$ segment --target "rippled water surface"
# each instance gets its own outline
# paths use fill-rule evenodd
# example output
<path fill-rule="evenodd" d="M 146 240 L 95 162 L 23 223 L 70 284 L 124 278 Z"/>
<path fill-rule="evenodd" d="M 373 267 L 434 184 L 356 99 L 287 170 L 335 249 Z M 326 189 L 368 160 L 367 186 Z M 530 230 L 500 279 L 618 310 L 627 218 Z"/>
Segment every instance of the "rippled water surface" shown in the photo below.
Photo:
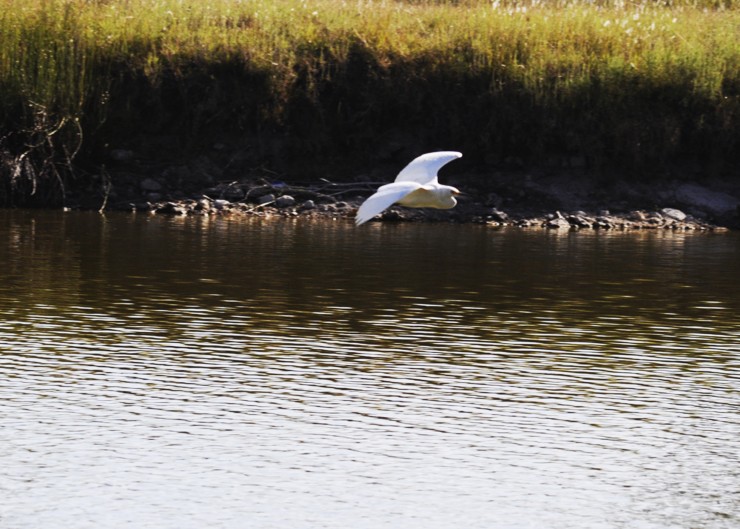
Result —
<path fill-rule="evenodd" d="M 737 234 L 501 232 L 476 226 L 373 224 L 357 229 L 349 222 L 266 222 L 38 212 L 0 211 L 0 525 L 4 529 L 199 528 L 358 528 L 711 529 L 740 527 L 740 242 Z"/>

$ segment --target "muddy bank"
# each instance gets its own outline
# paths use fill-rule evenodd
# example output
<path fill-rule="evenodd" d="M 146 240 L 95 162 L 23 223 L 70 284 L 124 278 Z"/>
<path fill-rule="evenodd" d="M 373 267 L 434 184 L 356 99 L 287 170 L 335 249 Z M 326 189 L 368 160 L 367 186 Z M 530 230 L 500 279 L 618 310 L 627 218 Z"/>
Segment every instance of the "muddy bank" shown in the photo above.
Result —
<path fill-rule="evenodd" d="M 419 210 L 393 206 L 373 221 L 431 221 L 487 224 L 493 226 L 539 227 L 553 229 L 642 229 L 715 230 L 740 228 L 740 185 L 726 179 L 705 180 L 677 178 L 647 183 L 626 179 L 594 178 L 585 168 L 571 162 L 572 167 L 547 167 L 528 170 L 521 167 L 493 167 L 477 168 L 462 164 L 445 167 L 441 173 L 441 181 L 456 186 L 465 193 L 454 210 Z M 192 158 L 166 161 L 142 157 L 132 150 L 111 149 L 106 170 L 93 178 L 89 188 L 70 193 L 65 200 L 68 209 L 116 210 L 159 215 L 213 215 L 352 219 L 359 205 L 381 185 L 392 181 L 409 156 L 379 156 L 377 165 L 370 168 L 333 168 L 334 176 L 302 178 L 297 174 L 283 173 L 235 161 L 239 153 L 229 153 L 223 144 L 215 144 L 211 154 L 196 154 Z"/>

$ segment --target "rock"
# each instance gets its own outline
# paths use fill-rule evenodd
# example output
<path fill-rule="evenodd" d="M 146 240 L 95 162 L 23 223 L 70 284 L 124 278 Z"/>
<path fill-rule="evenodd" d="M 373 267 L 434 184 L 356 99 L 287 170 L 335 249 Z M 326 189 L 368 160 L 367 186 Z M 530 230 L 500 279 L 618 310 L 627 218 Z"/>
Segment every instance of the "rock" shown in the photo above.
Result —
<path fill-rule="evenodd" d="M 682 221 L 686 219 L 687 215 L 680 210 L 672 208 L 663 208 L 660 212 L 664 217 L 668 217 L 670 219 L 678 221 Z"/>
<path fill-rule="evenodd" d="M 300 209 L 303 210 L 311 210 L 316 208 L 316 205 L 314 201 L 309 199 L 304 202 L 300 205 Z"/>
<path fill-rule="evenodd" d="M 275 201 L 276 207 L 281 208 L 291 207 L 295 205 L 296 201 L 295 198 L 289 195 L 284 195 L 279 197 Z"/>
<path fill-rule="evenodd" d="M 220 199 L 218 199 L 213 201 L 213 207 L 218 210 L 221 210 L 229 207 L 230 203 L 228 200 Z"/>
<path fill-rule="evenodd" d="M 600 215 L 595 218 L 594 228 L 605 229 L 610 229 L 616 227 L 620 221 L 618 218 L 614 218 L 608 215 Z"/>
<path fill-rule="evenodd" d="M 386 211 L 382 213 L 382 217 L 384 220 L 393 221 L 398 221 L 405 220 L 405 219 L 398 211 L 394 210 L 386 210 Z"/>
<path fill-rule="evenodd" d="M 187 209 L 180 205 L 172 202 L 168 202 L 154 210 L 159 214 L 182 215 L 187 214 Z"/>
<path fill-rule="evenodd" d="M 570 224 L 565 218 L 557 217 L 547 221 L 546 226 L 548 228 L 557 229 L 561 228 L 566 229 L 570 229 Z"/>
<path fill-rule="evenodd" d="M 578 214 L 568 216 L 567 220 L 570 224 L 575 225 L 582 228 L 590 228 L 595 224 L 595 220 L 588 217 L 582 212 L 578 212 Z"/>
<path fill-rule="evenodd" d="M 675 193 L 675 198 L 679 201 L 685 204 L 703 209 L 710 213 L 717 215 L 725 214 L 735 210 L 740 206 L 740 200 L 726 193 L 711 190 L 697 184 L 684 184 L 679 186 Z"/>
<path fill-rule="evenodd" d="M 509 215 L 503 211 L 499 210 L 494 207 L 490 214 L 491 219 L 498 222 L 504 223 L 509 221 Z"/>
<path fill-rule="evenodd" d="M 647 227 L 656 227 L 663 226 L 665 223 L 665 219 L 661 216 L 657 216 L 653 215 L 646 219 L 645 223 Z"/>
<path fill-rule="evenodd" d="M 146 178 L 140 182 L 140 188 L 144 191 L 149 191 L 154 192 L 162 190 L 162 184 L 156 180 L 150 178 Z"/>
<path fill-rule="evenodd" d="M 545 220 L 564 219 L 565 219 L 565 217 L 560 211 L 556 211 L 553 213 L 548 213 L 544 215 Z"/>
<path fill-rule="evenodd" d="M 264 195 L 263 195 L 256 199 L 257 204 L 262 205 L 264 205 L 275 202 L 276 198 L 274 194 L 269 193 Z"/>
<path fill-rule="evenodd" d="M 195 209 L 199 211 L 210 211 L 211 207 L 211 203 L 208 199 L 204 198 L 202 198 L 198 200 L 196 204 Z"/>

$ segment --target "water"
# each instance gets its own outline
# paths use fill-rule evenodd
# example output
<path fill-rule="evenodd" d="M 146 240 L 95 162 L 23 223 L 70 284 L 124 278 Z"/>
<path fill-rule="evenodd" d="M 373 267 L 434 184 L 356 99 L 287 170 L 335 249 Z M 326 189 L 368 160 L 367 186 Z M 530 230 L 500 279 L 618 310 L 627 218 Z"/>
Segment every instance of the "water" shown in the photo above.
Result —
<path fill-rule="evenodd" d="M 357 230 L 350 222 L 258 221 L 0 211 L 0 526 L 4 529 L 195 528 L 563 528 L 719 529 L 740 527 L 740 237 L 736 234 L 711 234 L 497 231 L 478 226 L 372 224 Z"/>

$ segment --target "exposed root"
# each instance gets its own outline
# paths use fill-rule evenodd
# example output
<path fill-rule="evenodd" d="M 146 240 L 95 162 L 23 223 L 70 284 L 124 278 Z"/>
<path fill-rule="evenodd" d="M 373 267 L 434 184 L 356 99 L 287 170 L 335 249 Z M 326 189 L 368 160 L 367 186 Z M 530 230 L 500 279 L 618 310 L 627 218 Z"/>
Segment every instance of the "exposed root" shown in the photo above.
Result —
<path fill-rule="evenodd" d="M 32 114 L 32 122 L 31 127 L 0 137 L 0 176 L 5 182 L 0 193 L 0 204 L 8 205 L 32 203 L 37 200 L 41 203 L 56 202 L 64 203 L 66 195 L 66 182 L 74 176 L 73 161 L 82 146 L 83 132 L 78 118 L 69 116 L 55 117 L 42 105 L 35 103 L 29 103 Z"/>

